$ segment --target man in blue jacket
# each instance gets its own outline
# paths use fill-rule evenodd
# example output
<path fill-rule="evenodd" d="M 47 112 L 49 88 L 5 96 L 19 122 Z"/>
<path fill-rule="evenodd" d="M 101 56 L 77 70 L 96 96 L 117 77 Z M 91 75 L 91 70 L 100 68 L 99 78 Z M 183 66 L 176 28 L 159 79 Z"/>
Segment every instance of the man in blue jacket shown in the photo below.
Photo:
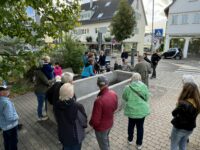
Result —
<path fill-rule="evenodd" d="M 5 150 L 17 150 L 17 145 L 18 141 L 17 134 L 18 124 L 18 120 L 19 118 L 14 106 L 14 104 L 10 101 L 9 96 L 9 92 L 10 94 L 8 87 L 4 84 L 5 85 L 0 85 L 0 127 L 3 131 L 3 135 L 4 143 Z"/>

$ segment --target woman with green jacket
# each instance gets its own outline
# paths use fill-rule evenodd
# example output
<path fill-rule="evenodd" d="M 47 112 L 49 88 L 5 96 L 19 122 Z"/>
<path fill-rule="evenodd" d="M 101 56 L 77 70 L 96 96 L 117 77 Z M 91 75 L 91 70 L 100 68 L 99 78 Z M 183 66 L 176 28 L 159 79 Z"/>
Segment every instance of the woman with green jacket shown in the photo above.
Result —
<path fill-rule="evenodd" d="M 137 138 L 136 142 L 137 146 L 137 149 L 141 149 L 142 147 L 143 136 L 144 130 L 143 128 L 144 124 L 145 117 L 150 114 L 150 110 L 148 101 L 149 97 L 149 91 L 146 85 L 142 82 L 141 81 L 141 77 L 139 73 L 133 73 L 132 80 L 130 84 L 126 86 L 123 92 L 122 98 L 123 98 L 125 102 L 125 106 L 124 113 L 128 118 L 128 140 L 129 144 L 132 144 L 135 124 L 136 125 L 137 131 Z"/>

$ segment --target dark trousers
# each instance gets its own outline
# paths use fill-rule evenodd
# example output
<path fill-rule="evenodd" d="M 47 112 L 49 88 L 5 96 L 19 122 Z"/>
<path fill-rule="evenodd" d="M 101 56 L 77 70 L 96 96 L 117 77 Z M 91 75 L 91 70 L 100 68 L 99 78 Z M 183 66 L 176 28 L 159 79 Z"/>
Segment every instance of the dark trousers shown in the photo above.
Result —
<path fill-rule="evenodd" d="M 5 150 L 17 150 L 17 142 L 18 144 L 17 132 L 18 126 L 15 127 L 9 130 L 5 131 L 3 131 L 4 145 Z"/>
<path fill-rule="evenodd" d="M 63 146 L 63 150 L 81 150 L 81 144 L 76 144 L 78 145 L 65 146 Z"/>
<path fill-rule="evenodd" d="M 152 78 L 156 78 L 156 69 L 157 65 L 153 65 L 152 63 L 152 68 L 153 70 L 151 78 L 152 76 Z"/>
<path fill-rule="evenodd" d="M 128 140 L 131 141 L 133 140 L 134 130 L 135 125 L 136 125 L 137 131 L 137 137 L 136 144 L 138 145 L 142 145 L 143 137 L 144 129 L 143 127 L 145 118 L 137 119 L 127 118 L 129 119 L 128 122 Z"/>

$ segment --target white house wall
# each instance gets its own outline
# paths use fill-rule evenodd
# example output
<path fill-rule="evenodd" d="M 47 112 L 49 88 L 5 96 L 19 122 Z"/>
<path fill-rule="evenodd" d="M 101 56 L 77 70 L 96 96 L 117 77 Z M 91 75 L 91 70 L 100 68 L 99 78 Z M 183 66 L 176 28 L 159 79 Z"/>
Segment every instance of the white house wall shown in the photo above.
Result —
<path fill-rule="evenodd" d="M 145 16 L 142 5 L 142 1 L 140 0 L 135 0 L 132 5 L 132 6 L 136 12 L 138 12 L 141 16 L 139 20 L 137 20 L 137 30 L 134 36 L 130 38 L 125 40 L 124 42 L 131 43 L 137 43 L 137 51 L 140 51 L 141 55 L 143 52 L 144 43 L 145 25 L 146 25 Z M 96 38 L 98 34 L 94 32 L 96 28 L 105 27 L 109 27 L 111 22 L 99 22 L 97 23 L 84 25 L 80 25 L 82 26 L 76 28 L 76 30 L 83 29 L 89 29 L 89 33 L 79 35 L 75 35 L 80 41 L 84 42 L 86 41 L 86 37 L 91 36 L 93 40 L 93 42 L 96 42 Z M 105 37 L 111 36 L 110 33 L 109 28 L 107 32 L 108 33 L 103 33 L 103 37 L 107 36 Z M 137 2 L 139 3 L 138 8 L 137 6 Z"/>
<path fill-rule="evenodd" d="M 184 38 L 185 40 L 185 45 L 183 50 L 183 54 L 184 58 L 187 58 L 188 46 L 188 44 L 191 38 L 200 38 L 200 0 L 176 0 L 171 6 L 169 9 L 167 26 L 166 31 L 166 36 L 165 49 L 163 50 L 167 51 L 169 48 L 170 39 L 179 37 L 180 38 Z M 195 16 L 199 16 L 195 18 Z"/>
<path fill-rule="evenodd" d="M 140 0 L 138 0 L 139 4 L 138 6 L 139 6 L 137 9 L 137 0 L 135 0 L 133 4 L 132 5 L 133 9 L 134 7 L 135 12 L 138 12 L 141 16 L 139 20 L 137 20 L 137 27 L 136 27 L 138 31 L 138 34 L 136 31 L 136 34 L 131 38 L 124 41 L 129 42 L 137 42 L 137 52 L 138 50 L 140 55 L 141 54 L 142 56 L 143 52 L 144 44 L 145 26 L 146 26 L 145 16 L 142 5 L 142 1 Z"/>
<path fill-rule="evenodd" d="M 107 31 L 110 24 L 110 22 L 102 22 L 104 23 L 100 22 L 102 23 L 96 23 L 92 24 L 82 25 L 81 26 L 76 28 L 76 30 L 83 29 L 89 29 L 89 33 L 84 34 L 76 35 L 82 42 L 85 42 L 86 41 L 86 37 L 91 36 L 94 43 L 95 41 L 96 43 L 96 39 L 98 35 L 99 34 L 95 33 L 96 28 L 107 27 Z M 104 32 L 103 37 L 106 36 L 111 36 L 107 33 L 106 35 Z"/>
<path fill-rule="evenodd" d="M 200 33 L 200 24 L 198 23 L 194 23 L 194 17 L 197 13 L 198 14 L 200 15 L 200 0 L 176 0 L 176 2 L 170 7 L 169 12 L 167 27 L 167 34 L 174 35 L 197 35 L 195 34 L 199 35 Z M 186 15 L 188 16 L 188 21 L 186 24 L 182 22 L 183 16 Z M 174 16 L 177 15 L 177 24 L 173 24 L 172 22 L 173 16 Z"/>

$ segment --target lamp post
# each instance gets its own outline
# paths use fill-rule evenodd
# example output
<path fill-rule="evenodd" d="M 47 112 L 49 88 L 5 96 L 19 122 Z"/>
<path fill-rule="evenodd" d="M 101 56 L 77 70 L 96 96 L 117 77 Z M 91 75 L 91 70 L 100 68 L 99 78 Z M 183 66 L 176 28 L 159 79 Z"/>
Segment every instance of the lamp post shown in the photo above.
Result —
<path fill-rule="evenodd" d="M 154 0 L 152 2 L 152 32 L 151 45 L 151 50 L 152 52 L 154 47 L 153 43 L 154 37 L 154 32 L 153 34 L 154 30 Z"/>

